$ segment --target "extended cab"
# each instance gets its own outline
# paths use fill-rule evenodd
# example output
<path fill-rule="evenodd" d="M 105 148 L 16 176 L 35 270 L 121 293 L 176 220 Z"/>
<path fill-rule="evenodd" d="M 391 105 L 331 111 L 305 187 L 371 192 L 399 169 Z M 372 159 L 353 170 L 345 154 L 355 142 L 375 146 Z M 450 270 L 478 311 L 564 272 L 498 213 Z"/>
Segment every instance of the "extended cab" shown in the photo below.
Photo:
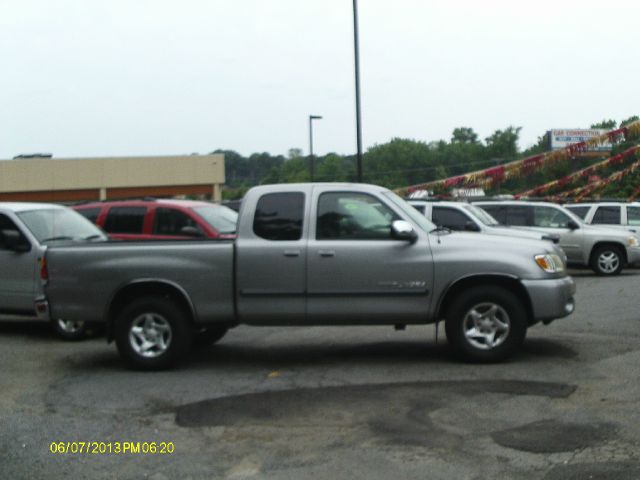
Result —
<path fill-rule="evenodd" d="M 240 209 L 237 239 L 191 242 L 120 243 L 52 248 L 47 251 L 48 279 L 46 291 L 52 316 L 108 323 L 108 337 L 115 340 L 121 355 L 133 366 L 149 370 L 171 366 L 187 352 L 195 335 L 214 342 L 239 323 L 259 326 L 358 325 L 389 325 L 426 324 L 444 320 L 448 341 L 457 353 L 472 361 L 495 361 L 505 359 L 519 349 L 529 326 L 569 315 L 574 309 L 575 284 L 566 272 L 561 251 L 551 242 L 440 230 L 406 202 L 385 188 L 360 184 L 292 184 L 254 187 L 247 193 Z"/>

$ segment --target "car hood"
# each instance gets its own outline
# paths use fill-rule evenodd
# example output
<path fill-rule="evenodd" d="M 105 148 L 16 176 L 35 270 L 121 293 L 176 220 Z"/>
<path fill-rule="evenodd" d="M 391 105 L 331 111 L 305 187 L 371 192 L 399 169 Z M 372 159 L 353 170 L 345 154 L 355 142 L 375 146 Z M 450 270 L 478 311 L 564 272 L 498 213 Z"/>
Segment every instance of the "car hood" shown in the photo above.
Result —
<path fill-rule="evenodd" d="M 543 234 L 536 232 L 529 231 L 525 230 L 521 230 L 517 228 L 496 226 L 486 226 L 486 233 L 493 235 L 501 235 L 522 238 L 526 238 L 538 240 L 542 238 Z"/>

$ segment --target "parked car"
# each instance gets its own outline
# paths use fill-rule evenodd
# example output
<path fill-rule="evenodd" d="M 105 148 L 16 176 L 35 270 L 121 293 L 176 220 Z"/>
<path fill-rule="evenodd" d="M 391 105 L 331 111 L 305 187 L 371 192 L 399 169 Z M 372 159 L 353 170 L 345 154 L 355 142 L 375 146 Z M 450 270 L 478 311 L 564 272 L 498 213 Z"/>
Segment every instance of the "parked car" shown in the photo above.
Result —
<path fill-rule="evenodd" d="M 555 243 L 559 243 L 559 235 L 533 232 L 502 225 L 486 211 L 467 202 L 441 201 L 408 200 L 408 202 L 428 219 L 438 226 L 447 228 L 453 231 L 464 231 L 477 232 L 492 235 L 499 235 L 520 238 L 539 239 L 551 241 Z"/>
<path fill-rule="evenodd" d="M 618 275 L 626 264 L 637 264 L 640 260 L 640 250 L 638 238 L 630 232 L 612 228 L 598 227 L 586 224 L 574 213 L 556 204 L 544 202 L 510 201 L 479 201 L 474 204 L 484 209 L 501 223 L 537 231 L 560 235 L 560 245 L 566 254 L 569 264 L 589 266 L 599 275 Z"/>
<path fill-rule="evenodd" d="M 69 208 L 51 204 L 25 203 L 0 203 L 0 314 L 28 317 L 48 318 L 46 309 L 37 308 L 39 298 L 43 295 L 42 282 L 38 273 L 43 267 L 43 260 L 46 249 L 53 245 L 104 241 L 108 238 L 100 229 Z M 60 336 L 66 339 L 78 339 L 84 337 L 86 324 L 81 318 L 71 320 L 54 317 L 52 321 L 53 327 Z"/>
<path fill-rule="evenodd" d="M 608 227 L 621 227 L 636 233 L 640 232 L 640 203 L 608 202 L 599 202 L 595 203 L 580 203 L 563 205 L 569 210 L 581 218 L 585 223 L 597 225 L 604 225 Z"/>
<path fill-rule="evenodd" d="M 360 184 L 315 184 L 264 185 L 250 189 L 242 204 L 236 240 L 193 242 L 113 242 L 100 245 L 62 246 L 48 249 L 44 306 L 52 316 L 106 323 L 109 340 L 114 340 L 122 357 L 135 367 L 145 369 L 167 368 L 185 355 L 195 335 L 216 342 L 233 326 L 386 325 L 430 324 L 445 319 L 445 332 L 454 351 L 470 361 L 497 361 L 507 358 L 519 349 L 530 326 L 569 315 L 574 309 L 575 284 L 566 272 L 561 250 L 551 242 L 483 235 L 440 230 L 406 202 L 386 188 Z M 86 287 L 79 296 L 78 285 Z"/>
<path fill-rule="evenodd" d="M 234 238 L 236 229 L 237 213 L 226 206 L 202 201 L 163 199 L 148 199 L 144 200 L 129 200 L 96 202 L 73 206 L 76 211 L 102 228 L 114 239 L 125 240 L 160 240 L 206 238 Z"/>

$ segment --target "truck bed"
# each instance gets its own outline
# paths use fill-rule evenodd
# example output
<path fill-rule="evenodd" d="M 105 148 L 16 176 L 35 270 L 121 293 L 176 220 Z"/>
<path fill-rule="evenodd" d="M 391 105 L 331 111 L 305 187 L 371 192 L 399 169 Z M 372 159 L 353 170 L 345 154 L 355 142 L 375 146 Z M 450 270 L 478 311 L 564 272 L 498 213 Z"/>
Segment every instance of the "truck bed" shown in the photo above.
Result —
<path fill-rule="evenodd" d="M 49 278 L 47 294 L 51 307 L 51 317 L 94 322 L 104 322 L 109 304 L 120 289 L 137 282 L 155 281 L 174 285 L 186 294 L 193 304 L 197 321 L 202 323 L 235 321 L 233 282 L 234 242 L 230 240 L 199 240 L 193 241 L 121 242 L 116 241 L 102 243 L 55 247 L 49 248 L 46 255 Z"/>

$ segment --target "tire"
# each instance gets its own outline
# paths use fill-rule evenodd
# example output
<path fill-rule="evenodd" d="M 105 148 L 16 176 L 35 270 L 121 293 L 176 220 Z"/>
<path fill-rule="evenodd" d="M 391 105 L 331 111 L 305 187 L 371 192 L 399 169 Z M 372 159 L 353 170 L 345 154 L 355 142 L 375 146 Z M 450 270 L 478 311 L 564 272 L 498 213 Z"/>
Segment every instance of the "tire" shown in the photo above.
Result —
<path fill-rule="evenodd" d="M 527 312 L 519 298 L 505 288 L 494 286 L 471 287 L 468 291 L 463 292 L 454 299 L 446 314 L 445 328 L 448 341 L 455 354 L 464 360 L 476 363 L 486 363 L 503 361 L 513 355 L 521 346 L 524 341 L 528 326 Z"/>
<path fill-rule="evenodd" d="M 118 351 L 131 367 L 142 370 L 160 370 L 172 367 L 185 357 L 192 343 L 193 336 L 187 315 L 176 303 L 167 298 L 159 296 L 146 296 L 133 301 L 124 307 L 116 319 L 115 328 L 115 338 Z"/>
<path fill-rule="evenodd" d="M 621 248 L 614 245 L 610 246 L 605 245 L 596 248 L 592 251 L 590 263 L 591 268 L 597 275 L 608 276 L 618 275 L 622 271 L 624 260 L 624 254 Z"/>
<path fill-rule="evenodd" d="M 67 341 L 78 341 L 84 339 L 87 335 L 87 326 L 85 322 L 81 321 L 72 321 L 60 319 L 53 319 L 51 322 L 53 329 L 60 338 Z"/>
<path fill-rule="evenodd" d="M 195 344 L 198 346 L 209 346 L 214 344 L 221 340 L 225 336 L 228 331 L 228 327 L 224 326 L 210 326 L 203 329 L 195 333 Z"/>

